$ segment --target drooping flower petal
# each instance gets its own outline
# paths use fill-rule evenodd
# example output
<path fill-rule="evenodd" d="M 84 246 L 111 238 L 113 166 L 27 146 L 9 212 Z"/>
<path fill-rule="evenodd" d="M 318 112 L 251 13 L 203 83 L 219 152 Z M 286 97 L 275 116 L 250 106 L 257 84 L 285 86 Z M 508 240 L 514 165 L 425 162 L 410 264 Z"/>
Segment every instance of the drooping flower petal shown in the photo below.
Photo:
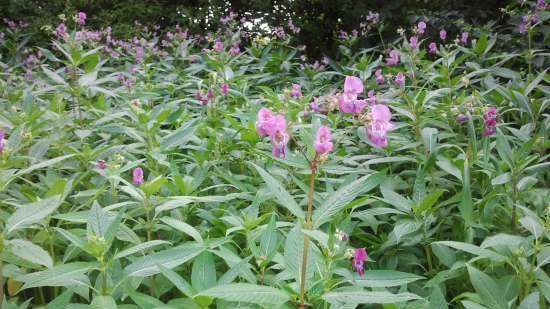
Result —
<path fill-rule="evenodd" d="M 331 151 L 332 151 L 333 147 L 332 138 L 331 132 L 329 128 L 325 126 L 320 126 L 318 130 L 317 131 L 315 140 L 314 145 L 315 151 L 319 154 L 325 154 Z"/>
<path fill-rule="evenodd" d="M 269 121 L 273 116 L 273 114 L 271 110 L 267 108 L 263 107 L 258 111 L 257 118 L 255 125 L 259 135 L 264 136 L 268 135 L 268 131 Z"/>
<path fill-rule="evenodd" d="M 139 167 L 138 167 L 133 170 L 133 184 L 137 186 L 138 186 L 144 183 L 143 172 L 143 170 Z"/>
<path fill-rule="evenodd" d="M 360 78 L 353 76 L 346 76 L 344 83 L 344 92 L 349 94 L 353 94 L 357 95 L 363 92 L 364 88 L 363 87 L 363 83 Z"/>

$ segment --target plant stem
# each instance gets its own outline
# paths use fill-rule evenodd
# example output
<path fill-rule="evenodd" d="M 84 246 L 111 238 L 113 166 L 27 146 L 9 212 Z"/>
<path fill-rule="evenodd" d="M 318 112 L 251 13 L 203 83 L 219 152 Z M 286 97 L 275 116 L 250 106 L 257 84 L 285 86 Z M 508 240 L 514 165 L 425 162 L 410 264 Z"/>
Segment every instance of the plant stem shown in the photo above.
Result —
<path fill-rule="evenodd" d="M 3 308 L 4 291 L 3 276 L 3 260 L 1 255 L 3 250 L 3 235 L 0 235 L 0 309 Z"/>
<path fill-rule="evenodd" d="M 317 170 L 318 158 L 317 153 L 310 165 L 311 173 L 310 175 L 309 190 L 307 198 L 307 210 L 306 219 L 304 227 L 306 229 L 311 229 L 312 227 L 313 198 L 315 178 Z M 305 301 L 305 283 L 306 279 L 307 265 L 309 246 L 309 239 L 308 235 L 304 235 L 303 251 L 302 258 L 301 276 L 300 283 L 300 301 L 299 308 L 307 308 Z"/>

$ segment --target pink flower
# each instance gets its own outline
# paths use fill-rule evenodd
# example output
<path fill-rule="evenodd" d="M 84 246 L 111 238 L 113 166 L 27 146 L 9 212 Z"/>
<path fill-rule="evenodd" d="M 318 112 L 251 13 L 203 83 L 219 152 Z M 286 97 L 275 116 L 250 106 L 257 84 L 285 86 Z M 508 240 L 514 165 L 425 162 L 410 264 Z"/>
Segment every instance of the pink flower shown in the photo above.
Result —
<path fill-rule="evenodd" d="M 377 69 L 375 72 L 375 76 L 377 84 L 380 84 L 378 85 L 384 84 L 385 80 L 381 69 Z"/>
<path fill-rule="evenodd" d="M 214 43 L 213 48 L 215 51 L 220 52 L 224 50 L 224 45 L 222 41 L 218 40 L 217 39 Z"/>
<path fill-rule="evenodd" d="M 138 63 L 138 64 L 142 62 L 144 57 L 144 51 L 143 47 L 139 46 L 136 46 L 135 49 L 135 55 L 136 63 Z"/>
<path fill-rule="evenodd" d="M 366 102 L 370 105 L 372 105 L 377 104 L 377 100 L 375 91 L 373 90 L 369 90 L 367 96 Z"/>
<path fill-rule="evenodd" d="M 365 248 L 356 248 L 354 252 L 354 256 L 352 262 L 352 266 L 358 273 L 361 277 L 364 276 L 365 271 L 364 270 L 364 261 L 369 257 Z"/>
<path fill-rule="evenodd" d="M 405 84 L 405 77 L 403 73 L 401 72 L 399 72 L 396 76 L 394 80 L 394 83 L 399 87 L 403 87 Z"/>
<path fill-rule="evenodd" d="M 469 33 L 467 32 L 463 32 L 461 35 L 461 40 L 460 40 L 462 44 L 466 45 L 468 42 L 469 37 Z"/>
<path fill-rule="evenodd" d="M 286 146 L 289 140 L 289 137 L 287 133 L 287 126 L 285 117 L 281 113 L 269 119 L 269 125 L 267 129 L 267 132 L 270 138 L 272 146 L 272 154 L 276 157 L 280 158 L 284 158 L 286 154 Z"/>
<path fill-rule="evenodd" d="M 417 50 L 418 44 L 418 38 L 415 36 L 413 36 L 409 39 L 410 47 L 415 50 L 416 48 Z"/>
<path fill-rule="evenodd" d="M 271 110 L 267 108 L 263 107 L 259 110 L 259 111 L 257 115 L 257 120 L 255 124 L 257 131 L 260 136 L 264 136 L 268 135 L 268 129 L 270 124 L 270 120 L 273 118 L 273 114 Z"/>
<path fill-rule="evenodd" d="M 493 106 L 489 106 L 491 107 L 486 108 L 484 112 L 483 119 L 484 117 L 484 128 L 483 135 L 485 136 L 489 136 L 495 133 L 498 115 L 498 110 Z"/>
<path fill-rule="evenodd" d="M 1 128 L 0 131 L 0 153 L 1 155 L 5 147 L 5 133 Z"/>
<path fill-rule="evenodd" d="M 220 91 L 223 95 L 227 95 L 228 91 L 229 91 L 229 87 L 227 83 L 222 83 L 220 86 Z"/>
<path fill-rule="evenodd" d="M 97 168 L 101 170 L 105 170 L 107 168 L 107 164 L 105 160 L 98 160 L 96 166 Z"/>
<path fill-rule="evenodd" d="M 537 0 L 536 8 L 539 10 L 545 10 L 549 7 L 548 6 L 545 1 L 546 0 Z"/>
<path fill-rule="evenodd" d="M 429 47 L 429 52 L 432 54 L 436 54 L 437 52 L 437 44 L 435 42 L 431 42 L 428 47 Z"/>
<path fill-rule="evenodd" d="M 317 131 L 315 140 L 314 145 L 315 150 L 318 154 L 322 155 L 332 151 L 333 147 L 331 132 L 329 128 L 325 126 L 320 126 L 318 130 Z"/>
<path fill-rule="evenodd" d="M 387 64 L 390 65 L 395 65 L 399 63 L 400 59 L 399 60 L 399 55 L 397 51 L 398 50 L 392 49 L 389 53 L 389 57 L 387 58 L 386 59 Z"/>
<path fill-rule="evenodd" d="M 447 34 L 446 30 L 442 29 L 441 31 L 440 29 L 439 36 L 442 41 L 445 41 L 446 39 Z"/>
<path fill-rule="evenodd" d="M 289 140 L 289 137 L 287 131 L 287 126 L 285 117 L 281 114 L 274 115 L 272 111 L 264 107 L 259 110 L 257 117 L 256 126 L 257 131 L 260 136 L 264 136 L 269 135 L 272 146 L 272 152 L 275 157 L 284 157 L 286 153 L 286 146 Z"/>
<path fill-rule="evenodd" d="M 393 128 L 393 124 L 390 122 L 391 118 L 391 113 L 389 109 L 386 105 L 378 104 L 372 106 L 370 114 L 370 121 L 366 127 L 366 132 L 369 139 L 375 146 L 379 148 L 383 148 L 388 145 L 387 132 Z"/>
<path fill-rule="evenodd" d="M 133 170 L 133 184 L 137 186 L 138 186 L 144 183 L 143 172 L 143 170 L 139 167 L 138 167 Z"/>
<path fill-rule="evenodd" d="M 467 115 L 460 113 L 462 114 L 458 114 L 456 118 L 457 122 L 460 122 L 458 123 L 462 124 L 468 121 L 469 119 Z"/>
<path fill-rule="evenodd" d="M 240 50 L 239 45 L 235 44 L 237 45 L 233 45 L 230 49 L 228 53 L 229 53 L 229 55 L 233 56 L 237 56 L 240 52 Z"/>
<path fill-rule="evenodd" d="M 82 12 L 78 12 L 75 19 L 77 24 L 83 26 L 85 25 L 85 22 L 87 17 L 86 13 Z"/>
<path fill-rule="evenodd" d="M 420 34 L 424 34 L 426 27 L 426 23 L 423 21 L 422 21 L 418 23 L 417 28 L 417 33 Z"/>
<path fill-rule="evenodd" d="M 302 96 L 301 90 L 301 86 L 298 84 L 292 84 L 292 89 L 289 96 L 297 98 Z"/>
<path fill-rule="evenodd" d="M 59 38 L 61 38 L 67 36 L 67 29 L 64 23 L 62 21 L 56 28 L 53 34 Z"/>
<path fill-rule="evenodd" d="M 346 76 L 344 84 L 344 91 L 342 95 L 340 95 L 338 99 L 340 111 L 346 113 L 359 114 L 363 110 L 366 105 L 366 101 L 358 99 L 358 95 L 363 92 L 363 84 L 361 80 L 357 77 L 353 76 Z"/>

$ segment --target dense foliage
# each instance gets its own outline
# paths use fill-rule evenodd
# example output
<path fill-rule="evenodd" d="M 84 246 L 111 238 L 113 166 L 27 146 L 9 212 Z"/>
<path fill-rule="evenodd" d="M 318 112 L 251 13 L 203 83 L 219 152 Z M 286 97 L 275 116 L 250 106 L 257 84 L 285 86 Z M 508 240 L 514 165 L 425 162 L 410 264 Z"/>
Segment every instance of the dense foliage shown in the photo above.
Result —
<path fill-rule="evenodd" d="M 397 38 L 370 49 L 355 48 L 357 40 L 376 32 L 383 19 L 373 11 L 358 32 L 341 33 L 338 56 L 310 61 L 291 41 L 301 30 L 292 23 L 273 29 L 273 35 L 244 38 L 239 15 L 224 15 L 216 32 L 196 36 L 179 27 L 163 33 L 136 26 L 136 37 L 128 40 L 117 39 L 108 28 L 96 31 L 86 26 L 88 18 L 82 11 L 53 26 L 48 46 L 30 46 L 24 24 L 9 20 L 0 40 L 2 76 L 0 83 L 0 297 L 1 309 L 46 308 L 96 309 L 241 308 L 392 308 L 543 309 L 550 303 L 550 192 L 548 51 L 538 47 L 547 37 L 548 4 L 539 0 L 514 3 L 518 22 L 504 34 L 477 28 L 443 29 L 424 19 L 397 31 Z"/>
<path fill-rule="evenodd" d="M 458 31 L 467 23 L 481 25 L 490 23 L 503 24 L 506 14 L 498 8 L 506 6 L 506 1 L 496 0 L 477 1 L 473 0 L 370 0 L 366 1 L 344 0 L 167 0 L 69 0 L 0 0 L 0 16 L 23 21 L 28 24 L 28 31 L 33 33 L 32 40 L 41 44 L 49 41 L 50 26 L 57 24 L 59 15 L 71 16 L 76 11 L 93 12 L 87 21 L 87 25 L 96 29 L 110 26 L 117 37 L 129 38 L 135 36 L 135 21 L 147 26 L 157 25 L 162 29 L 167 29 L 178 24 L 195 32 L 215 30 L 219 24 L 219 18 L 231 11 L 238 13 L 242 17 L 255 21 L 253 28 L 254 33 L 263 33 L 266 29 L 258 24 L 267 24 L 273 27 L 287 24 L 290 19 L 303 30 L 294 36 L 295 40 L 309 47 L 308 54 L 318 56 L 322 54 L 335 55 L 338 47 L 338 30 L 350 31 L 366 20 L 369 11 L 377 11 L 386 23 L 379 28 L 387 41 L 396 37 L 395 28 L 401 25 L 415 22 L 420 18 L 429 19 L 432 26 Z M 372 46 L 380 43 L 380 38 L 375 31 L 376 35 L 362 36 L 362 46 Z"/>

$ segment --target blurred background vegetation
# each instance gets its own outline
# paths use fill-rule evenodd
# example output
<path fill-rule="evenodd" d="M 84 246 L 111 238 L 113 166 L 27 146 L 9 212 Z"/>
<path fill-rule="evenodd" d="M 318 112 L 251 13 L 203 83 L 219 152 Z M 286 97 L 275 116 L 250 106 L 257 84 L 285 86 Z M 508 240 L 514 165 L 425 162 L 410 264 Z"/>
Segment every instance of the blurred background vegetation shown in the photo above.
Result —
<path fill-rule="evenodd" d="M 494 0 L 368 0 L 361 1 L 353 0 L 223 0 L 50 0 L 0 0 L 0 16 L 14 20 L 27 22 L 35 45 L 48 41 L 51 30 L 43 25 L 50 25 L 54 27 L 59 21 L 59 15 L 72 16 L 77 11 L 85 11 L 88 15 L 87 25 L 92 28 L 98 29 L 111 26 L 116 37 L 129 38 L 135 34 L 136 22 L 150 26 L 159 25 L 161 30 L 178 24 L 196 33 L 203 33 L 209 29 L 216 29 L 220 17 L 226 15 L 231 10 L 272 28 L 279 25 L 287 25 L 289 19 L 303 30 L 297 35 L 300 43 L 308 46 L 308 55 L 334 54 L 338 45 L 338 30 L 350 31 L 358 28 L 370 11 L 378 12 L 384 23 L 380 33 L 361 38 L 361 46 L 369 47 L 380 43 L 381 37 L 388 41 L 397 36 L 397 27 L 413 24 L 421 19 L 429 21 L 434 37 L 439 29 L 444 28 L 450 33 L 461 31 L 465 25 L 487 26 L 494 27 L 504 22 L 503 12 L 498 8 L 504 7 L 508 1 Z M 264 27 L 253 30 L 257 32 L 266 31 Z"/>

